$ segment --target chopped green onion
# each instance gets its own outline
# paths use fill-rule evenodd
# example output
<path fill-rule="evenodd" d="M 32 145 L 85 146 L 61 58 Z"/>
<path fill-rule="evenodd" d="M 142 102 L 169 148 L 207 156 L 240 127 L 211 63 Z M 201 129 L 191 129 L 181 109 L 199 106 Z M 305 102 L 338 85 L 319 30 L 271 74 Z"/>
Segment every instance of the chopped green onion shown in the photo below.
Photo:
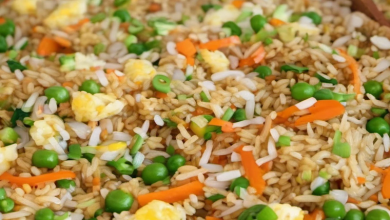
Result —
<path fill-rule="evenodd" d="M 273 211 L 273 209 L 268 206 L 264 207 L 257 215 L 256 218 L 260 220 L 260 219 L 263 220 L 277 220 L 278 218 L 277 214 Z"/>
<path fill-rule="evenodd" d="M 131 34 L 137 34 L 144 30 L 145 27 L 144 26 L 141 21 L 140 21 L 136 19 L 132 19 L 131 22 L 130 27 L 129 25 L 128 32 Z"/>
<path fill-rule="evenodd" d="M 233 35 L 240 36 L 242 33 L 241 28 L 235 23 L 231 21 L 228 21 L 223 24 L 222 28 L 226 28 L 230 30 L 230 35 L 227 36 Z"/>
<path fill-rule="evenodd" d="M 289 21 L 290 22 L 292 23 L 295 22 L 299 21 L 300 17 L 301 19 L 302 14 L 298 13 L 293 13 L 290 18 Z"/>
<path fill-rule="evenodd" d="M 321 75 L 317 73 L 316 72 L 315 77 L 319 79 L 320 82 L 325 83 L 331 83 L 333 85 L 337 85 L 338 83 L 339 82 L 335 79 L 334 78 L 328 79 Z"/>
<path fill-rule="evenodd" d="M 378 51 L 374 51 L 373 53 L 373 57 L 376 59 L 379 59 L 380 58 L 379 53 Z M 1 51 L 0 50 L 0 52 L 1 52 Z"/>
<path fill-rule="evenodd" d="M 154 40 L 152 41 L 146 42 L 145 45 L 148 51 L 149 50 L 156 48 L 161 48 L 161 46 L 162 44 L 160 40 Z"/>
<path fill-rule="evenodd" d="M 307 32 L 303 38 L 304 42 L 307 42 L 309 40 L 309 36 Z"/>
<path fill-rule="evenodd" d="M 278 147 L 290 146 L 291 145 L 290 141 L 291 143 L 291 140 L 289 136 L 287 136 L 281 135 L 279 138 L 277 143 L 276 144 L 277 148 Z"/>
<path fill-rule="evenodd" d="M 302 67 L 294 65 L 284 65 L 282 66 L 281 67 L 281 71 L 292 71 L 296 73 L 301 73 L 306 72 L 310 69 L 306 67 Z"/>
<path fill-rule="evenodd" d="M 349 45 L 347 51 L 348 55 L 353 56 L 351 57 L 356 57 L 358 51 L 358 47 L 354 45 Z"/>
<path fill-rule="evenodd" d="M 23 122 L 24 118 L 31 116 L 29 112 L 25 112 L 23 111 L 19 108 L 18 108 L 16 109 L 15 109 L 10 121 L 13 128 L 14 127 L 16 126 L 16 121 L 18 121 L 18 120 Z"/>
<path fill-rule="evenodd" d="M 94 53 L 95 55 L 99 55 L 101 53 L 105 51 L 106 46 L 104 44 L 100 43 L 99 43 L 95 45 L 94 48 Z"/>
<path fill-rule="evenodd" d="M 89 153 L 84 153 L 83 156 L 83 158 L 87 159 L 91 164 L 93 157 L 94 159 L 95 154 Z"/>
<path fill-rule="evenodd" d="M 206 140 L 210 140 L 212 137 L 212 132 L 206 132 L 203 137 L 205 141 Z"/>
<path fill-rule="evenodd" d="M 374 107 L 373 108 L 372 106 L 371 111 L 375 117 L 376 116 L 382 117 L 388 113 L 388 110 L 386 109 Z"/>
<path fill-rule="evenodd" d="M 75 188 L 76 186 L 75 181 L 66 179 L 61 179 L 63 180 L 59 180 L 55 181 L 55 183 L 58 188 L 62 188 L 67 189 L 72 188 L 70 187 Z"/>
<path fill-rule="evenodd" d="M 19 52 L 15 50 L 10 50 L 8 53 L 8 58 L 11 60 L 15 59 L 18 55 Z"/>
<path fill-rule="evenodd" d="M 226 197 L 220 194 L 216 194 L 211 196 L 206 198 L 208 199 L 206 200 L 209 200 L 213 202 L 217 201 Z"/>
<path fill-rule="evenodd" d="M 175 154 L 175 150 L 173 146 L 171 145 L 169 145 L 166 149 L 166 153 L 167 153 L 172 156 L 173 155 Z"/>
<path fill-rule="evenodd" d="M 144 43 L 134 43 L 130 45 L 127 48 L 129 53 L 133 53 L 137 55 L 140 55 L 144 52 L 148 50 L 147 49 Z"/>
<path fill-rule="evenodd" d="M 152 84 L 155 89 L 160 92 L 165 93 L 169 93 L 171 90 L 170 86 L 171 80 L 169 77 L 162 75 L 155 75 L 152 81 Z"/>
<path fill-rule="evenodd" d="M 311 19 L 314 24 L 317 25 L 321 24 L 322 20 L 322 17 L 317 13 L 313 11 L 309 11 L 311 12 L 306 12 L 301 15 L 304 16 L 305 16 Z"/>
<path fill-rule="evenodd" d="M 311 181 L 312 177 L 312 171 L 310 170 L 306 170 L 302 172 L 302 180 L 309 181 Z"/>
<path fill-rule="evenodd" d="M 237 122 L 242 121 L 247 119 L 246 116 L 246 111 L 243 109 L 237 109 L 233 115 L 233 119 Z"/>
<path fill-rule="evenodd" d="M 186 100 L 187 99 L 187 95 L 181 94 L 177 96 L 177 99 L 180 100 Z"/>
<path fill-rule="evenodd" d="M 81 153 L 84 154 L 90 153 L 91 154 L 96 154 L 97 151 L 95 147 L 91 147 L 85 146 L 86 147 L 81 147 Z"/>
<path fill-rule="evenodd" d="M 264 29 L 262 29 L 255 35 L 254 35 L 253 39 L 254 37 L 253 41 L 257 42 L 260 41 L 264 41 L 265 39 L 275 37 L 278 33 L 279 32 L 275 29 L 271 30 L 273 31 L 268 31 L 263 28 Z"/>
<path fill-rule="evenodd" d="M 227 36 L 231 36 L 233 34 L 231 32 L 233 31 L 229 28 L 222 28 L 222 32 Z"/>
<path fill-rule="evenodd" d="M 279 38 L 284 42 L 288 42 L 292 41 L 295 37 L 296 30 L 295 32 L 295 30 L 292 26 L 288 25 L 284 25 L 280 26 L 276 29 L 279 35 Z"/>
<path fill-rule="evenodd" d="M 326 172 L 327 171 L 321 170 L 320 169 L 319 176 L 325 179 L 330 179 L 331 177 L 331 175 Z"/>
<path fill-rule="evenodd" d="M 356 94 L 344 94 L 332 92 L 331 90 L 327 89 L 320 89 L 315 92 L 313 96 L 315 98 L 318 100 L 336 100 L 340 102 L 345 102 L 354 99 L 355 95 Z"/>
<path fill-rule="evenodd" d="M 243 42 L 249 42 L 251 39 L 254 33 L 253 32 L 251 29 L 246 29 L 242 35 L 241 34 L 240 40 Z"/>
<path fill-rule="evenodd" d="M 25 70 L 28 68 L 24 66 L 19 62 L 12 60 L 7 60 L 6 62 L 8 65 L 11 71 L 11 72 L 15 72 L 15 70 L 19 69 L 21 71 Z"/>
<path fill-rule="evenodd" d="M 184 15 L 183 13 L 181 20 L 177 23 L 180 24 L 184 24 L 186 21 L 190 19 L 191 18 L 187 15 Z"/>
<path fill-rule="evenodd" d="M 115 17 L 119 18 L 121 22 L 127 22 L 131 21 L 131 17 L 129 13 L 126 9 L 120 9 L 116 10 L 113 14 L 113 17 Z M 102 21 L 104 19 L 103 17 Z"/>
<path fill-rule="evenodd" d="M 210 122 L 214 117 L 210 115 L 203 115 L 204 119 L 205 117 L 207 121 Z"/>
<path fill-rule="evenodd" d="M 164 118 L 163 120 L 169 128 L 177 128 L 177 123 L 176 123 L 172 121 L 168 118 Z"/>
<path fill-rule="evenodd" d="M 0 53 L 5 53 L 7 51 L 8 47 L 7 40 L 6 42 L 5 36 L 4 38 L 1 34 L 0 36 Z"/>
<path fill-rule="evenodd" d="M 343 158 L 347 158 L 350 156 L 351 152 L 351 148 L 349 144 L 347 143 L 342 143 L 341 141 L 341 137 L 342 133 L 338 130 L 335 133 L 334 139 L 333 142 L 334 142 L 333 145 L 332 153 L 333 153 Z"/>
<path fill-rule="evenodd" d="M 264 26 L 267 22 L 267 19 L 261 15 L 257 15 L 253 16 L 250 20 L 250 22 L 251 26 L 255 33 L 259 32 Z"/>
<path fill-rule="evenodd" d="M 129 2 L 131 0 L 114 0 L 114 5 L 115 7 L 119 7 Z"/>
<path fill-rule="evenodd" d="M 102 215 L 104 211 L 101 207 L 100 209 L 96 210 L 94 214 L 95 219 L 96 218 L 101 215 Z"/>
<path fill-rule="evenodd" d="M 75 56 L 73 55 L 64 55 L 60 57 L 59 60 L 61 66 L 60 69 L 61 71 L 66 72 L 70 71 L 75 70 L 76 63 L 75 60 Z"/>
<path fill-rule="evenodd" d="M 203 90 L 200 94 L 201 100 L 204 102 L 210 102 L 210 99 L 209 99 L 204 91 Z"/>
<path fill-rule="evenodd" d="M 127 49 L 131 44 L 139 42 L 138 41 L 138 40 L 136 36 L 134 35 L 129 35 L 129 36 L 125 38 L 124 43 L 126 45 Z"/>
<path fill-rule="evenodd" d="M 173 22 L 169 21 L 165 18 L 155 18 L 148 21 L 148 25 L 154 28 L 155 32 L 159 35 L 168 35 L 168 33 L 176 27 L 176 24 Z"/>
<path fill-rule="evenodd" d="M 102 21 L 106 18 L 106 14 L 102 12 L 100 13 L 99 13 L 90 18 L 90 21 L 93 23 L 101 22 Z"/>
<path fill-rule="evenodd" d="M 186 81 L 188 81 L 192 80 L 193 76 L 192 75 L 188 75 L 187 77 L 186 75 Z"/>
<path fill-rule="evenodd" d="M 222 8 L 222 7 L 221 5 L 211 4 L 205 4 L 201 6 L 202 10 L 206 13 L 207 11 L 211 9 L 218 10 Z"/>
<path fill-rule="evenodd" d="M 69 150 L 68 157 L 70 159 L 76 160 L 80 159 L 82 155 L 81 146 L 80 144 L 73 144 L 69 146 Z"/>
<path fill-rule="evenodd" d="M 134 172 L 134 168 L 126 159 L 122 157 L 116 161 L 111 161 L 107 162 L 107 165 L 115 168 L 118 172 L 118 173 L 126 175 L 130 175 Z"/>
<path fill-rule="evenodd" d="M 313 190 L 312 195 L 320 196 L 329 194 L 330 188 L 330 184 L 328 180 L 327 182 L 322 185 L 319 186 Z"/>
<path fill-rule="evenodd" d="M 273 42 L 272 38 L 267 38 L 264 40 L 264 44 L 267 46 L 273 43 Z"/>
<path fill-rule="evenodd" d="M 288 7 L 288 5 L 284 4 L 278 6 L 277 7 L 273 13 L 272 17 L 287 22 L 289 19 L 289 13 L 287 13 Z"/>
<path fill-rule="evenodd" d="M 26 125 L 27 126 L 31 126 L 29 127 L 33 126 L 34 122 L 34 120 L 30 119 L 32 118 L 27 117 L 25 118 L 24 118 L 22 122 L 24 122 L 22 123 Z"/>
<path fill-rule="evenodd" d="M 225 121 L 228 121 L 233 117 L 234 111 L 229 107 L 225 112 L 221 119 Z"/>
<path fill-rule="evenodd" d="M 248 11 L 244 10 L 245 11 L 242 11 L 240 15 L 239 15 L 235 21 L 238 23 L 239 23 L 246 20 L 248 18 L 253 15 L 252 11 Z"/>
<path fill-rule="evenodd" d="M 134 135 L 130 145 L 131 151 L 130 149 L 130 154 L 133 155 L 135 155 L 141 148 L 143 144 L 143 140 L 144 141 L 142 137 L 138 134 Z"/>

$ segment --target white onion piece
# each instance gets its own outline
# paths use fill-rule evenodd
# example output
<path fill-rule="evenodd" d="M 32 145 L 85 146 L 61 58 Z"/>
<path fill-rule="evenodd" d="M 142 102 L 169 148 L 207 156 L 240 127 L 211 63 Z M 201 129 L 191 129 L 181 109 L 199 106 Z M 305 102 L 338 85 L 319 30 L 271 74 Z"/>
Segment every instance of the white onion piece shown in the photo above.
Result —
<path fill-rule="evenodd" d="M 233 128 L 237 128 L 244 127 L 250 125 L 256 125 L 263 124 L 265 121 L 266 120 L 262 117 L 257 117 L 252 119 L 246 120 L 244 120 L 239 122 L 233 123 Z"/>
<path fill-rule="evenodd" d="M 213 141 L 210 140 L 206 142 L 206 147 L 203 153 L 203 154 L 200 159 L 199 164 L 200 166 L 204 164 L 207 164 L 210 158 L 213 147 Z"/>
<path fill-rule="evenodd" d="M 244 207 L 243 204 L 243 200 L 236 200 L 235 203 L 235 205 L 227 209 L 222 212 L 221 213 L 218 217 L 221 217 L 229 215 L 243 208 Z"/>
<path fill-rule="evenodd" d="M 227 78 L 228 77 L 245 77 L 245 76 L 244 72 L 235 70 L 227 70 L 229 71 L 225 71 L 214 73 L 211 77 L 212 81 L 220 81 Z"/>
<path fill-rule="evenodd" d="M 336 200 L 344 204 L 346 204 L 348 199 L 348 193 L 346 191 L 342 190 L 331 190 L 329 194 L 333 196 L 335 200 Z"/>
<path fill-rule="evenodd" d="M 113 140 L 119 141 L 123 141 L 127 142 L 132 140 L 132 136 L 129 134 L 122 132 L 115 131 L 114 133 L 113 131 Z"/>
<path fill-rule="evenodd" d="M 359 210 L 360 210 L 359 207 L 352 203 L 347 203 L 344 205 L 346 212 L 347 212 L 354 209 Z"/>
<path fill-rule="evenodd" d="M 299 110 L 303 110 L 311 107 L 318 101 L 313 97 L 310 97 L 312 98 L 307 99 L 296 104 L 295 105 Z"/>
<path fill-rule="evenodd" d="M 126 149 L 124 155 L 124 157 L 127 161 L 132 162 L 133 160 L 132 156 L 130 154 L 130 150 L 128 149 Z"/>
<path fill-rule="evenodd" d="M 376 36 L 376 35 L 370 38 L 371 43 L 375 45 L 377 47 L 382 50 L 389 50 L 390 48 L 390 40 L 388 38 L 380 36 Z"/>
<path fill-rule="evenodd" d="M 98 70 L 95 72 L 101 85 L 105 87 L 106 86 L 109 84 L 108 80 L 103 70 L 99 69 L 101 70 Z"/>
<path fill-rule="evenodd" d="M 81 122 L 67 122 L 66 124 L 70 126 L 71 129 L 75 132 L 78 137 L 82 139 L 86 139 L 90 132 L 91 132 L 91 128 L 87 125 Z"/>
<path fill-rule="evenodd" d="M 270 133 L 275 142 L 277 142 L 278 141 L 280 136 L 278 132 L 275 128 L 271 128 L 273 129 L 270 129 Z"/>
<path fill-rule="evenodd" d="M 373 71 L 377 72 L 381 72 L 385 70 L 390 67 L 390 61 L 386 59 L 382 59 L 377 65 L 377 66 L 373 68 Z"/>
<path fill-rule="evenodd" d="M 143 163 L 145 159 L 145 155 L 139 152 L 137 152 L 134 157 L 133 160 L 133 167 L 136 169 Z"/>
<path fill-rule="evenodd" d="M 177 80 L 183 82 L 186 80 L 186 77 L 183 71 L 179 69 L 176 69 L 173 71 L 172 80 Z"/>
<path fill-rule="evenodd" d="M 327 181 L 327 180 L 319 176 L 315 178 L 312 182 L 310 186 L 310 189 L 313 191 L 320 186 L 326 183 Z"/>
<path fill-rule="evenodd" d="M 47 148 L 49 147 L 50 149 L 50 147 L 59 154 L 61 155 L 65 155 L 66 154 L 63 148 L 62 148 L 54 137 L 50 137 L 48 140 L 50 144 L 49 144 L 50 146 L 45 145 L 44 148 L 48 149 Z"/>
<path fill-rule="evenodd" d="M 17 149 L 23 148 L 29 141 L 30 139 L 29 135 L 28 130 L 27 130 L 24 128 L 18 126 L 14 128 L 15 132 L 18 134 L 21 140 L 22 141 L 18 144 Z"/>
<path fill-rule="evenodd" d="M 210 172 L 221 172 L 223 171 L 223 167 L 221 165 L 217 164 L 202 164 L 201 167 L 208 170 Z"/>
<path fill-rule="evenodd" d="M 350 35 L 346 35 L 346 36 L 341 37 L 335 40 L 333 44 L 332 45 L 333 48 L 337 48 L 342 46 L 346 43 L 351 39 L 351 36 Z"/>
<path fill-rule="evenodd" d="M 117 151 L 106 151 L 108 152 L 104 152 L 100 157 L 101 160 L 107 161 L 111 161 L 115 159 L 119 154 L 119 152 Z"/>
<path fill-rule="evenodd" d="M 209 187 L 221 189 L 225 189 L 229 187 L 230 183 L 230 181 L 221 182 L 223 181 L 217 181 L 213 178 L 208 177 L 204 182 L 205 185 Z"/>
<path fill-rule="evenodd" d="M 233 162 L 237 162 L 241 161 L 241 155 L 235 152 L 234 151 L 231 155 L 231 161 Z"/>
<path fill-rule="evenodd" d="M 100 141 L 100 135 L 102 131 L 102 130 L 98 125 L 92 132 L 91 136 L 89 140 L 89 144 L 87 145 L 92 146 L 97 146 Z"/>

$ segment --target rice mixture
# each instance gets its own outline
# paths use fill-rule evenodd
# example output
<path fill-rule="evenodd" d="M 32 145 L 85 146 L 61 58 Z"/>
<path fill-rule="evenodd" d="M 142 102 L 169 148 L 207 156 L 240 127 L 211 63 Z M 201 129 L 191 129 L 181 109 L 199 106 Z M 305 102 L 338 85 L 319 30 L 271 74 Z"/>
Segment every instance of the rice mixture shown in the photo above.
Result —
<path fill-rule="evenodd" d="M 0 219 L 73 220 L 91 219 L 144 220 L 228 220 L 321 220 L 326 219 L 365 220 L 389 220 L 390 176 L 389 104 L 390 100 L 390 31 L 361 14 L 350 10 L 351 0 L 256 0 L 252 1 L 158 0 L 73 0 L 69 1 L 17 0 L 2 0 L 0 7 Z"/>

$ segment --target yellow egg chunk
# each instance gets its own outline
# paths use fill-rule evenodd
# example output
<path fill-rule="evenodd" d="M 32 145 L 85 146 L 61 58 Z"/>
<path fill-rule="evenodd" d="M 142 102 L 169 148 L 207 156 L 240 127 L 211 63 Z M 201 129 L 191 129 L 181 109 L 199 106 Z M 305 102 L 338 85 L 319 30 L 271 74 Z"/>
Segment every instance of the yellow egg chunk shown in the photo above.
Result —
<path fill-rule="evenodd" d="M 35 14 L 37 5 L 37 0 L 13 0 L 12 5 L 12 9 L 19 13 L 20 14 Z"/>
<path fill-rule="evenodd" d="M 181 220 L 181 213 L 173 206 L 167 203 L 162 201 L 154 200 L 137 211 L 134 216 L 131 217 L 130 220 Z"/>
<path fill-rule="evenodd" d="M 0 175 L 7 171 L 11 166 L 11 162 L 12 162 L 18 158 L 17 148 L 17 144 L 13 144 L 6 147 L 0 147 Z"/>
<path fill-rule="evenodd" d="M 57 126 L 58 126 L 63 129 L 65 128 L 64 121 L 63 123 L 62 119 L 55 115 L 45 115 L 43 119 L 35 121 L 33 126 L 32 126 L 30 130 L 30 134 L 33 140 L 35 141 L 36 145 L 44 145 L 48 143 L 49 143 L 48 139 L 59 135 L 59 131 L 57 130 Z"/>
<path fill-rule="evenodd" d="M 290 204 L 280 204 L 276 203 L 274 204 L 270 204 L 269 207 L 277 214 L 278 218 L 278 219 L 289 220 L 303 220 L 304 218 L 304 213 L 301 208 L 289 205 Z"/>
<path fill-rule="evenodd" d="M 227 5 L 222 8 L 218 10 L 212 12 L 208 12 L 204 18 L 204 22 L 209 25 L 218 26 L 222 25 L 225 22 L 229 21 L 233 21 L 239 16 L 241 12 L 235 6 L 231 5 Z"/>
<path fill-rule="evenodd" d="M 230 63 L 227 57 L 221 52 L 217 50 L 213 52 L 210 51 L 206 49 L 202 49 L 201 51 L 200 49 L 200 53 L 205 62 L 211 67 L 211 71 L 214 73 L 222 71 L 228 70 L 229 68 Z"/>
<path fill-rule="evenodd" d="M 118 143 L 114 143 L 107 146 L 97 146 L 96 149 L 100 151 L 113 151 L 124 150 L 122 149 L 126 148 L 127 144 L 124 142 L 116 142 Z"/>
<path fill-rule="evenodd" d="M 52 12 L 49 16 L 45 18 L 44 23 L 46 25 L 50 27 L 51 28 L 58 28 L 67 26 L 73 24 L 77 23 L 80 20 L 84 18 L 84 14 L 86 13 L 87 9 L 87 0 L 74 0 L 70 1 L 65 1 L 60 5 L 59 5 L 57 9 Z"/>
<path fill-rule="evenodd" d="M 124 72 L 128 78 L 132 80 L 133 82 L 137 84 L 141 84 L 145 81 L 148 80 L 152 80 L 156 73 L 156 71 L 151 62 L 144 60 L 134 59 L 130 59 L 125 63 L 125 67 Z"/>
<path fill-rule="evenodd" d="M 71 105 L 72 103 L 72 109 L 75 115 L 75 119 L 80 122 L 97 121 L 117 114 L 121 112 L 121 111 L 125 105 L 122 101 L 116 99 L 116 98 L 113 94 L 107 95 L 102 93 L 98 93 L 93 95 L 82 91 L 80 92 L 74 92 L 72 95 L 73 99 Z"/>

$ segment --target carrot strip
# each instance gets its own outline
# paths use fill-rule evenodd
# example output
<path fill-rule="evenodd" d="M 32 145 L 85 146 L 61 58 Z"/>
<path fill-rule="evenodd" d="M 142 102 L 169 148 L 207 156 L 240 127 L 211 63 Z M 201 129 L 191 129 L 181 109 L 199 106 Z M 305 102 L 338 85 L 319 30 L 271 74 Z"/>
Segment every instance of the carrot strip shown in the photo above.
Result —
<path fill-rule="evenodd" d="M 232 3 L 232 5 L 236 6 L 235 7 L 240 9 L 242 6 L 244 2 L 243 0 L 234 0 Z"/>
<path fill-rule="evenodd" d="M 72 43 L 67 39 L 57 36 L 53 37 L 53 40 L 57 42 L 60 46 L 67 48 L 71 47 Z"/>
<path fill-rule="evenodd" d="M 387 170 L 385 171 L 386 175 L 384 175 L 383 179 L 383 183 L 381 191 L 382 192 L 383 198 L 388 199 L 386 198 L 390 198 L 390 187 L 388 187 L 390 184 L 390 176 L 387 172 Z"/>
<path fill-rule="evenodd" d="M 349 196 L 347 201 L 348 203 L 359 204 L 360 202 L 360 201 L 354 198 Z"/>
<path fill-rule="evenodd" d="M 45 56 L 51 55 L 51 54 L 59 51 L 60 49 L 60 47 L 58 43 L 54 40 L 48 37 L 44 37 L 40 42 L 38 47 L 37 50 L 38 55 Z"/>
<path fill-rule="evenodd" d="M 106 69 L 106 73 L 108 74 L 115 73 L 115 69 Z"/>
<path fill-rule="evenodd" d="M 223 119 L 213 118 L 209 123 L 209 125 L 220 126 L 221 126 L 221 127 L 225 125 L 227 121 L 221 120 Z"/>
<path fill-rule="evenodd" d="M 298 126 L 303 125 L 316 120 L 328 120 L 343 114 L 345 110 L 344 106 L 339 102 L 335 100 L 320 100 L 313 106 L 309 108 L 310 115 L 303 116 L 296 120 L 295 122 L 295 126 Z"/>
<path fill-rule="evenodd" d="M 213 118 L 209 123 L 209 125 L 220 126 L 221 126 L 221 130 L 225 133 L 230 133 L 234 132 L 233 123 L 216 118 Z"/>
<path fill-rule="evenodd" d="M 370 170 L 373 170 L 381 174 L 383 174 L 385 171 L 382 169 L 377 167 L 373 164 L 370 165 Z"/>
<path fill-rule="evenodd" d="M 157 90 L 155 94 L 156 98 L 165 98 L 169 96 L 165 93 L 159 92 Z"/>
<path fill-rule="evenodd" d="M 243 146 L 242 146 L 234 150 L 237 152 L 241 155 L 241 162 L 243 167 L 245 171 L 245 177 L 248 178 L 250 185 L 251 186 L 256 189 L 256 194 L 261 195 L 265 189 L 266 183 L 262 177 L 264 175 L 264 171 L 257 165 L 252 153 L 252 151 L 243 151 Z"/>
<path fill-rule="evenodd" d="M 71 171 L 63 170 L 64 171 L 59 171 L 57 172 L 44 174 L 39 176 L 27 177 L 22 177 L 14 176 L 10 174 L 7 172 L 3 173 L 0 177 L 0 180 L 6 180 L 10 182 L 11 183 L 21 186 L 24 184 L 28 184 L 31 186 L 36 186 L 43 183 L 48 182 L 50 182 L 63 179 L 71 178 L 75 178 L 76 174 L 75 173 Z"/>
<path fill-rule="evenodd" d="M 252 65 L 260 63 L 264 58 L 266 54 L 263 46 L 260 46 L 252 55 L 247 58 L 240 60 L 239 65 L 239 67 L 248 66 L 252 66 Z"/>
<path fill-rule="evenodd" d="M 193 57 L 186 57 L 187 63 L 189 65 L 194 66 L 195 64 L 195 58 Z"/>
<path fill-rule="evenodd" d="M 378 195 L 376 194 L 374 194 L 370 196 L 369 199 L 370 200 L 375 201 L 373 202 L 378 202 Z"/>
<path fill-rule="evenodd" d="M 154 200 L 158 200 L 163 201 L 168 203 L 172 203 L 182 201 L 186 199 L 192 194 L 199 195 L 203 195 L 204 193 L 203 189 L 204 185 L 204 184 L 198 181 L 193 181 L 193 182 L 174 188 L 168 189 L 168 190 L 150 193 L 149 194 L 139 195 L 137 199 L 141 207 L 142 206 L 143 206 Z"/>
<path fill-rule="evenodd" d="M 269 172 L 272 168 L 273 164 L 273 161 L 269 161 L 265 163 L 260 166 L 260 167 L 265 173 Z"/>
<path fill-rule="evenodd" d="M 207 49 L 212 51 L 217 50 L 221 48 L 227 47 L 238 44 L 241 44 L 241 41 L 239 37 L 237 36 L 232 36 L 227 38 L 216 40 L 210 41 L 206 43 L 202 44 L 199 45 L 199 48 L 202 49 Z"/>
<path fill-rule="evenodd" d="M 360 80 L 358 64 L 355 59 L 347 54 L 344 50 L 340 49 L 339 50 L 340 54 L 345 58 L 353 74 L 353 78 L 354 92 L 357 94 L 361 94 L 360 88 L 361 86 L 361 80 Z"/>
<path fill-rule="evenodd" d="M 162 7 L 161 8 L 161 4 L 157 3 L 151 3 L 149 6 L 149 7 L 148 11 L 151 12 L 156 12 L 161 11 Z"/>
<path fill-rule="evenodd" d="M 94 177 L 92 181 L 92 184 L 95 186 L 100 185 L 100 178 L 98 177 Z"/>
<path fill-rule="evenodd" d="M 362 177 L 357 177 L 357 180 L 359 184 L 364 184 L 366 182 L 366 178 Z"/>
<path fill-rule="evenodd" d="M 220 220 L 222 219 L 218 218 L 210 216 L 206 216 L 205 220 Z"/>
<path fill-rule="evenodd" d="M 67 87 L 72 88 L 74 84 L 72 83 L 74 82 L 67 81 L 63 83 L 62 84 L 63 87 Z"/>
<path fill-rule="evenodd" d="M 195 46 L 189 38 L 186 39 L 182 41 L 177 43 L 176 46 L 177 51 L 181 54 L 182 54 L 187 57 L 190 57 L 196 54 L 197 50 L 196 50 Z"/>
<path fill-rule="evenodd" d="M 287 23 L 279 19 L 273 18 L 269 21 L 269 25 L 270 23 L 271 25 L 277 27 L 285 24 Z"/>

